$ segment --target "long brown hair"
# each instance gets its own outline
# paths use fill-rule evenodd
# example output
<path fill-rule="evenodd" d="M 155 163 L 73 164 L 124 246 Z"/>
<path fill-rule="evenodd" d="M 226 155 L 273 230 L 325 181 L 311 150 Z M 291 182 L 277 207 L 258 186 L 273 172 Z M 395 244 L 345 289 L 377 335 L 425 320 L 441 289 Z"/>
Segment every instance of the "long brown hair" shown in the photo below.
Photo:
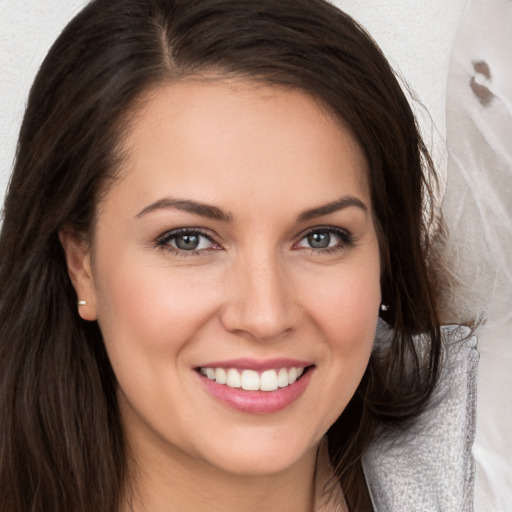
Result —
<path fill-rule="evenodd" d="M 68 277 L 58 233 L 67 224 L 87 238 L 93 228 L 96 205 L 118 171 L 123 137 L 130 125 L 130 115 L 144 92 L 163 83 L 198 74 L 232 75 L 303 90 L 320 100 L 351 129 L 368 158 L 373 212 L 379 235 L 382 264 L 382 296 L 390 308 L 383 315 L 394 331 L 390 343 L 374 353 L 355 396 L 328 433 L 330 456 L 351 511 L 370 508 L 360 460 L 379 422 L 399 424 L 420 414 L 437 380 L 441 341 L 430 268 L 427 263 L 431 252 L 425 211 L 434 212 L 430 188 L 433 178 L 431 161 L 420 137 L 409 105 L 385 58 L 365 31 L 346 15 L 322 0 L 94 0 L 68 25 L 49 52 L 33 85 L 19 139 L 16 161 L 6 200 L 0 248 L 0 511 L 61 512 L 119 511 L 126 479 L 126 449 L 116 401 L 116 383 L 97 324 L 81 321 L 76 311 L 76 296 Z M 413 334 L 423 333 L 427 342 L 421 351 L 414 345 Z"/>

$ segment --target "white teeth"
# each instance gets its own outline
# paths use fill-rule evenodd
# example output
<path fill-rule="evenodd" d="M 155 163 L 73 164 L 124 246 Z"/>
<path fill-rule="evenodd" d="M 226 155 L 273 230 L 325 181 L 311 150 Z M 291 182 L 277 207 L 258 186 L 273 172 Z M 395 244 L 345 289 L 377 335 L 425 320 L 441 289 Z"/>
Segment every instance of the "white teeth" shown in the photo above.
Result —
<path fill-rule="evenodd" d="M 241 376 L 241 387 L 245 390 L 253 391 L 255 390 L 259 390 L 259 376 L 257 372 L 252 370 L 243 370 Z"/>
<path fill-rule="evenodd" d="M 267 370 L 262 373 L 260 377 L 260 382 L 259 389 L 263 391 L 272 391 L 278 389 L 278 381 L 277 372 L 274 370 Z"/>
<path fill-rule="evenodd" d="M 215 379 L 217 383 L 222 384 L 226 384 L 227 379 L 227 375 L 225 370 L 222 368 L 217 368 L 215 371 Z"/>
<path fill-rule="evenodd" d="M 227 377 L 226 382 L 227 386 L 235 388 L 240 388 L 241 386 L 241 377 L 239 372 L 235 369 L 229 369 L 227 372 Z"/>
<path fill-rule="evenodd" d="M 232 368 L 228 369 L 207 367 L 200 367 L 200 373 L 209 379 L 233 388 L 241 388 L 245 390 L 252 391 L 260 390 L 263 391 L 272 391 L 289 386 L 295 382 L 304 372 L 304 367 L 295 367 L 266 370 L 260 373 L 256 371 L 247 369 L 242 371 Z"/>
<path fill-rule="evenodd" d="M 289 385 L 288 374 L 288 372 L 286 368 L 282 368 L 279 370 L 278 377 L 278 386 L 281 387 L 285 387 Z"/>

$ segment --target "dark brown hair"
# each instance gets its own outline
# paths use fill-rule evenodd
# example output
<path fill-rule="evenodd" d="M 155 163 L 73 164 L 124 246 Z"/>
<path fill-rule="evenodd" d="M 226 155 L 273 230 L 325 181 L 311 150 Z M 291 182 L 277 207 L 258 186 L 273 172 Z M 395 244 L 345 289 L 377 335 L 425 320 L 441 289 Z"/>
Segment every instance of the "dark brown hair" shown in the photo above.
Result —
<path fill-rule="evenodd" d="M 391 307 L 383 315 L 394 331 L 390 343 L 375 351 L 354 398 L 328 433 L 330 456 L 350 509 L 360 511 L 370 507 L 360 459 L 380 422 L 399 424 L 420 414 L 437 379 L 441 340 L 428 261 L 431 250 L 427 233 L 428 214 L 435 210 L 431 202 L 432 165 L 420 137 L 410 107 L 385 58 L 362 28 L 333 6 L 321 0 L 94 0 L 69 24 L 47 55 L 32 88 L 20 135 L 15 166 L 6 199 L 0 247 L 0 511 L 61 512 L 118 511 L 126 481 L 126 450 L 116 401 L 116 383 L 97 324 L 81 321 L 76 311 L 76 296 L 69 279 L 57 232 L 68 224 L 86 237 L 91 231 L 99 198 L 118 171 L 122 138 L 129 126 L 129 116 L 144 93 L 158 85 L 192 75 L 229 75 L 300 89 L 319 99 L 351 129 L 367 156 L 373 209 L 381 240 L 383 301 Z M 423 332 L 427 343 L 420 351 L 412 335 Z"/>

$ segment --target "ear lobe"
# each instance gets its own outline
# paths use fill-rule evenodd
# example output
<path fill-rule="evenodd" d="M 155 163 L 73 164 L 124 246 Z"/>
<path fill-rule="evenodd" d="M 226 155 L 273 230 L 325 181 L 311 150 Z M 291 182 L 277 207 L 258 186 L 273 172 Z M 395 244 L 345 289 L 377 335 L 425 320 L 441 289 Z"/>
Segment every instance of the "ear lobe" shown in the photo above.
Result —
<path fill-rule="evenodd" d="M 96 298 L 96 293 L 91 261 L 90 245 L 70 229 L 65 228 L 59 231 L 59 238 L 65 254 L 68 272 L 73 286 L 77 295 L 77 304 L 79 315 L 85 320 L 93 321 L 97 319 Z"/>

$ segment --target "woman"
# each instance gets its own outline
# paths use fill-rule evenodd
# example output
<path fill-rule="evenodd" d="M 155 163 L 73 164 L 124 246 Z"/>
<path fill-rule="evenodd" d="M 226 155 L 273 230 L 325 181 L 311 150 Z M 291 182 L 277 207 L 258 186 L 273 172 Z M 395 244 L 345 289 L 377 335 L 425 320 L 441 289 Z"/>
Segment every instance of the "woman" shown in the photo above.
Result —
<path fill-rule="evenodd" d="M 422 211 L 434 212 L 430 190 L 432 168 L 405 97 L 383 56 L 363 30 L 339 10 L 320 0 L 153 0 L 94 0 L 71 22 L 52 48 L 33 86 L 20 136 L 16 163 L 5 206 L 1 246 L 1 398 L 6 413 L 0 420 L 0 509 L 8 511 L 273 510 L 366 510 L 372 508 L 360 460 L 379 423 L 404 424 L 422 412 L 437 380 L 441 342 L 430 264 L 432 225 Z M 390 343 L 373 348 L 379 314 L 394 328 Z M 412 338 L 424 332 L 427 346 L 418 350 Z"/>

